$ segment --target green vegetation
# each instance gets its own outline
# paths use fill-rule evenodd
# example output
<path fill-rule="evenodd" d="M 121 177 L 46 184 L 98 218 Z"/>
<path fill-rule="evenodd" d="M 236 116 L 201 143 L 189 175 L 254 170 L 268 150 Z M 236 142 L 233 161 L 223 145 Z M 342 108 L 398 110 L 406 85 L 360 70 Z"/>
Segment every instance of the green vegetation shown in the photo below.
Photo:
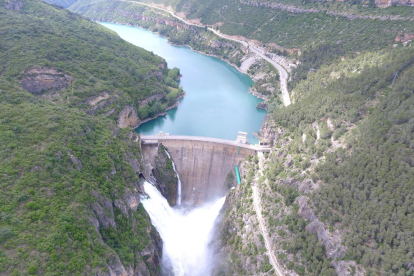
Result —
<path fill-rule="evenodd" d="M 201 18 L 202 23 L 210 25 L 221 22 L 220 31 L 227 34 L 241 35 L 251 39 L 255 39 L 267 43 L 272 42 L 286 48 L 302 48 L 314 45 L 340 41 L 341 48 L 348 50 L 376 49 L 393 43 L 395 37 L 401 32 L 413 32 L 413 27 L 410 21 L 398 20 L 394 21 L 386 20 L 358 19 L 351 20 L 342 16 L 330 15 L 324 12 L 314 13 L 294 13 L 284 10 L 260 6 L 258 7 L 242 4 L 238 1 L 226 0 L 209 0 L 205 1 L 189 0 L 163 0 L 153 1 L 143 0 L 147 3 L 162 3 L 173 6 L 177 12 L 185 12 L 188 19 Z M 384 10 L 377 8 L 366 9 L 368 15 L 389 13 L 407 15 L 413 18 L 413 7 L 402 7 L 396 8 L 392 7 Z M 312 5 L 327 6 L 331 3 L 311 3 L 304 1 Z M 298 5 L 302 6 L 302 1 L 296 1 Z M 292 5 L 294 1 L 284 1 Z M 353 7 L 353 5 L 343 4 L 345 6 Z M 267 2 L 283 2 L 279 1 L 265 1 Z"/>
<path fill-rule="evenodd" d="M 89 274 L 97 270 L 106 270 L 106 259 L 113 254 L 109 247 L 113 247 L 118 252 L 117 247 L 108 242 L 101 244 L 99 235 L 88 219 L 92 215 L 89 206 L 98 199 L 92 197 L 92 191 L 99 193 L 113 200 L 122 196 L 124 190 L 133 183 L 138 183 L 138 176 L 123 156 L 124 151 L 139 156 L 139 146 L 128 140 L 128 131 L 121 131 L 115 139 L 114 134 L 108 127 L 112 123 L 107 120 L 98 120 L 94 118 L 85 118 L 84 113 L 75 109 L 43 103 L 24 102 L 19 104 L 2 104 L 0 111 L 1 122 L 0 127 L 0 172 L 1 191 L 0 196 L 0 248 L 3 253 L 0 257 L 0 270 L 2 274 L 33 274 L 37 271 L 40 275 Z M 122 236 L 123 243 L 129 243 L 131 247 L 124 250 L 119 256 L 126 265 L 132 262 L 128 256 L 141 249 L 150 239 L 146 231 L 149 221 L 139 225 L 136 231 L 128 225 L 119 224 L 119 214 L 116 218 L 118 227 L 117 233 Z M 75 156 L 79 163 L 75 164 L 70 156 Z M 137 242 L 142 247 L 133 247 Z M 114 168 L 117 172 L 112 174 Z M 102 226 L 101 231 L 106 231 Z"/>
<path fill-rule="evenodd" d="M 319 192 L 315 194 L 313 199 L 321 217 L 325 217 L 330 225 L 339 223 L 341 228 L 345 228 L 350 231 L 343 240 L 348 249 L 346 258 L 354 259 L 368 269 L 369 275 L 406 275 L 414 258 L 412 250 L 414 244 L 408 231 L 414 228 L 412 199 L 414 188 L 413 176 L 414 172 L 412 156 L 414 152 L 412 146 L 414 139 L 411 129 L 413 128 L 414 84 L 413 76 L 414 72 L 414 66 L 412 65 L 403 71 L 392 89 L 388 89 L 384 98 L 373 110 L 369 117 L 362 120 L 357 130 L 347 141 L 347 151 L 341 150 L 326 156 L 326 162 L 321 166 L 317 168 L 317 178 L 324 184 Z"/>
<path fill-rule="evenodd" d="M 0 69 L 0 271 L 0 275 L 93 275 L 107 271 L 112 266 L 122 265 L 136 269 L 146 267 L 148 273 L 156 276 L 159 272 L 158 264 L 148 259 L 159 253 L 159 238 L 141 204 L 136 212 L 132 206 L 124 210 L 116 206 L 140 186 L 137 168 L 132 167 L 130 159 L 135 159 L 140 163 L 140 144 L 135 142 L 136 135 L 129 129 L 120 130 L 114 123 L 113 117 L 106 118 L 98 113 L 93 116 L 86 115 L 87 106 L 84 101 L 102 91 L 118 95 L 118 103 L 113 102 L 114 109 L 131 101 L 135 104 L 155 93 L 177 93 L 177 83 L 168 79 L 179 74 L 178 70 L 160 69 L 159 64 L 165 65 L 163 60 L 141 49 L 133 47 L 102 27 L 68 11 L 53 7 L 40 1 L 8 1 L 17 8 L 6 9 L 4 4 L 0 5 L 1 33 L 0 49 L 2 58 Z M 53 69 L 71 76 L 72 84 L 62 90 L 48 90 L 32 94 L 22 88 L 21 82 L 26 76 L 26 70 L 40 67 Z M 162 74 L 160 79 L 149 74 L 160 70 Z"/>
<path fill-rule="evenodd" d="M 46 1 L 46 2 L 60 6 L 66 8 L 70 7 L 72 5 L 78 1 L 76 0 L 50 0 Z"/>
<path fill-rule="evenodd" d="M 72 78 L 70 85 L 58 94 L 47 91 L 42 93 L 43 96 L 57 102 L 67 101 L 70 106 L 91 109 L 87 101 L 105 92 L 109 94 L 111 100 L 103 107 L 93 109 L 92 114 L 104 114 L 113 109 L 117 111 L 108 116 L 116 120 L 119 112 L 126 104 L 132 104 L 137 108 L 140 102 L 155 94 L 163 95 L 163 109 L 172 102 L 171 91 L 176 98 L 181 95 L 174 89 L 178 87 L 177 79 L 171 79 L 171 74 L 176 76 L 177 70 L 170 72 L 163 59 L 124 41 L 111 31 L 66 10 L 52 7 L 46 4 L 33 3 L 22 1 L 23 6 L 18 13 L 2 8 L 0 14 L 2 24 L 0 49 L 3 58 L 0 67 L 0 72 L 7 83 L 8 89 L 15 89 L 26 76 L 25 71 L 34 68 L 51 68 L 68 75 Z"/>
<path fill-rule="evenodd" d="M 287 253 L 296 256 L 299 252 L 302 259 L 294 260 L 290 266 L 301 275 L 328 275 L 331 264 L 324 251 L 317 241 L 304 230 L 308 223 L 298 216 L 295 205 L 296 197 L 304 193 L 304 189 L 312 190 L 310 183 L 316 183 L 321 187 L 308 196 L 320 220 L 332 231 L 338 230 L 342 235 L 342 243 L 347 247 L 345 256 L 338 259 L 343 261 L 353 260 L 366 269 L 368 275 L 408 275 L 413 256 L 409 248 L 414 246 L 407 236 L 413 227 L 411 218 L 413 214 L 410 201 L 412 194 L 412 141 L 411 128 L 414 84 L 412 78 L 414 70 L 414 51 L 412 47 L 389 49 L 363 54 L 343 60 L 339 63 L 324 65 L 316 72 L 310 74 L 295 86 L 296 103 L 286 108 L 274 109 L 273 118 L 287 133 L 278 139 L 277 157 L 270 158 L 266 177 L 272 184 L 271 189 L 281 195 L 286 206 L 292 206 L 290 215 L 284 221 L 292 241 L 281 245 Z M 301 264 L 305 264 L 305 274 L 295 268 Z M 270 224 L 277 226 L 280 222 L 269 218 Z M 332 144 L 338 145 L 336 151 Z M 267 202 L 274 201 L 271 196 Z M 393 83 L 396 71 L 398 75 Z"/>
<path fill-rule="evenodd" d="M 335 261 L 347 262 L 350 274 L 364 269 L 367 275 L 411 275 L 413 271 L 413 169 L 414 51 L 413 44 L 396 43 L 395 38 L 404 33 L 414 33 L 413 21 L 347 17 L 326 13 L 332 11 L 350 14 L 380 16 L 395 15 L 412 16 L 412 7 L 393 7 L 381 10 L 368 3 L 335 3 L 281 0 L 276 2 L 306 9 L 315 8 L 324 11 L 292 13 L 285 10 L 252 6 L 229 0 L 160 0 L 154 2 L 172 5 L 176 10 L 228 34 L 239 35 L 265 43 L 275 43 L 287 49 L 298 48 L 290 55 L 301 62 L 293 71 L 289 89 L 295 103 L 285 109 L 273 94 L 269 103 L 272 121 L 277 129 L 274 152 L 266 156 L 267 163 L 262 176 L 257 176 L 258 157 L 248 159 L 249 166 L 242 184 L 230 192 L 222 233 L 223 245 L 233 250 L 226 265 L 219 269 L 221 275 L 244 275 L 269 271 L 268 259 L 263 257 L 263 239 L 256 230 L 252 236 L 233 233 L 247 233 L 245 214 L 254 220 L 250 184 L 258 178 L 264 215 L 280 261 L 284 267 L 301 275 L 334 275 Z M 177 83 L 179 70 L 167 70 L 160 58 L 132 47 L 107 30 L 68 12 L 35 2 L 23 1 L 24 6 L 19 13 L 0 9 L 3 26 L 0 50 L 5 58 L 0 68 L 1 135 L 0 168 L 0 272 L 8 274 L 73 274 L 89 266 L 87 273 L 106 269 L 107 259 L 116 254 L 124 264 L 139 265 L 139 250 L 152 245 L 154 230 L 147 232 L 148 219 L 140 206 L 132 216 L 114 208 L 114 222 L 119 227 L 107 227 L 97 232 L 88 221 L 90 203 L 97 201 L 93 190 L 113 201 L 122 197 L 126 187 L 139 179 L 125 158 L 125 151 L 138 157 L 139 149 L 127 140 L 128 131 L 119 131 L 112 125 L 118 111 L 106 118 L 99 116 L 112 108 L 119 111 L 124 104 L 133 103 L 141 119 L 153 116 L 175 102 L 182 92 Z M 84 0 L 74 3 L 70 9 L 97 19 L 140 25 L 169 38 L 172 43 L 189 45 L 195 49 L 226 58 L 236 64 L 241 51 L 233 44 L 217 39 L 214 47 L 203 39 L 213 35 L 198 27 L 179 30 L 166 24 L 157 24 L 156 20 L 166 20 L 164 13 L 121 2 Z M 46 92 L 36 98 L 19 87 L 26 70 L 37 66 L 52 67 L 77 80 L 55 96 Z M 326 233 L 339 238 L 337 246 L 343 246 L 344 253 L 330 257 L 323 240 L 307 228 L 311 222 L 299 209 L 299 200 L 306 196 L 310 208 Z M 106 91 L 118 99 L 92 117 L 85 116 L 83 110 L 90 110 L 85 101 Z M 139 102 L 157 94 L 163 95 L 161 101 L 150 100 L 139 108 Z M 161 169 L 172 171 L 172 163 L 166 160 Z M 266 94 L 264 83 L 258 82 L 255 88 Z M 229 173 L 227 183 L 235 179 Z M 68 5 L 64 0 L 53 3 Z M 45 101 L 51 97 L 55 105 Z M 248 259 L 252 268 L 245 266 Z M 173 18 L 170 25 L 179 22 Z"/>
<path fill-rule="evenodd" d="M 183 45 L 191 47 L 193 50 L 208 54 L 209 55 L 216 56 L 240 67 L 240 59 L 243 54 L 238 43 L 233 42 L 220 38 L 204 28 L 194 27 L 188 26 L 167 13 L 157 10 L 153 10 L 145 6 L 132 4 L 127 2 L 102 0 L 97 1 L 85 0 L 76 3 L 69 8 L 73 11 L 97 20 L 109 22 L 120 22 L 124 24 L 129 24 L 136 25 L 150 30 L 168 38 L 169 42 L 175 45 Z M 182 26 L 178 30 L 176 25 Z"/>

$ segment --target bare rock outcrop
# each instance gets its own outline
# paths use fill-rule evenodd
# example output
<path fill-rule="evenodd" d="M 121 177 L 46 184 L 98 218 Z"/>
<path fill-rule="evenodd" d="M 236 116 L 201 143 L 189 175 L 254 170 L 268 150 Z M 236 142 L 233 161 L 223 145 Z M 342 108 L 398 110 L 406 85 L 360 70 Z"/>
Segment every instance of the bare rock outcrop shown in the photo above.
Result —
<path fill-rule="evenodd" d="M 122 213 L 129 217 L 129 210 L 131 210 L 134 212 L 136 211 L 140 202 L 140 198 L 139 194 L 135 191 L 134 192 L 127 188 L 124 194 L 121 199 L 117 199 L 114 201 L 114 205 L 119 209 L 120 209 Z"/>
<path fill-rule="evenodd" d="M 175 172 L 172 166 L 172 158 L 171 160 L 165 151 L 164 146 L 160 145 L 158 148 L 158 152 L 154 159 L 154 164 L 153 174 L 156 180 L 156 185 L 158 189 L 162 194 L 168 201 L 168 203 L 172 206 L 176 205 L 177 195 L 177 186 L 178 180 Z"/>
<path fill-rule="evenodd" d="M 103 227 L 106 228 L 112 227 L 116 228 L 116 224 L 114 218 L 114 213 L 112 203 L 110 199 L 105 196 L 101 195 L 99 192 L 93 191 L 92 192 L 93 197 L 94 195 L 95 201 L 91 206 L 92 210 L 96 217 L 99 223 L 99 227 Z"/>
<path fill-rule="evenodd" d="M 345 261 L 341 260 L 343 261 L 332 261 L 332 264 L 338 276 L 362 276 L 366 275 L 365 270 L 353 260 L 351 261 Z"/>
<path fill-rule="evenodd" d="M 101 234 L 103 229 L 112 228 L 116 231 L 121 231 L 117 226 L 114 214 L 117 208 L 131 221 L 131 227 L 132 231 L 136 231 L 141 222 L 137 220 L 133 213 L 136 212 L 140 203 L 140 196 L 135 188 L 126 188 L 122 195 L 116 195 L 116 199 L 112 201 L 111 199 L 103 195 L 98 191 L 92 191 L 94 202 L 89 205 L 91 212 L 89 219 L 90 223 L 93 225 L 97 232 Z M 107 268 L 108 272 L 98 272 L 97 275 L 104 276 L 142 276 L 159 275 L 159 268 L 161 259 L 162 245 L 162 241 L 157 231 L 151 226 L 145 230 L 150 236 L 150 243 L 146 245 L 143 249 L 135 251 L 136 257 L 136 265 L 128 265 L 122 263 L 118 255 L 113 252 L 107 251 L 110 255 L 107 259 Z M 101 243 L 105 243 L 101 235 L 99 235 Z"/>
<path fill-rule="evenodd" d="M 105 100 L 109 98 L 109 96 L 108 92 L 104 92 L 98 95 L 99 96 L 92 97 L 87 100 L 87 103 L 92 106 L 96 106 L 95 105 L 103 100 Z"/>
<path fill-rule="evenodd" d="M 410 0 L 375 0 L 375 4 L 379 7 L 385 7 L 401 5 L 408 6 L 414 6 L 414 1 Z"/>
<path fill-rule="evenodd" d="M 414 33 L 404 33 L 399 35 L 395 38 L 395 42 L 407 42 L 414 39 Z"/>
<path fill-rule="evenodd" d="M 258 134 L 261 140 L 269 142 L 271 144 L 282 134 L 281 130 L 271 118 L 271 115 L 268 114 L 264 117 L 261 128 Z"/>
<path fill-rule="evenodd" d="M 101 110 L 104 110 L 109 106 L 119 101 L 119 96 L 117 95 L 108 95 L 108 93 L 104 92 L 104 93 L 99 95 L 95 97 L 90 98 L 85 102 L 90 105 L 92 106 L 87 110 L 87 114 L 93 115 Z M 112 109 L 106 113 L 104 114 L 107 116 L 111 115 L 115 110 L 116 109 Z"/>
<path fill-rule="evenodd" d="M 140 107 L 141 107 L 148 104 L 149 103 L 155 100 L 155 101 L 159 101 L 166 95 L 164 94 L 158 93 L 156 94 L 155 94 L 151 96 L 144 100 L 140 101 L 139 106 Z"/>
<path fill-rule="evenodd" d="M 25 72 L 21 83 L 24 89 L 33 94 L 38 95 L 45 92 L 52 91 L 60 91 L 67 88 L 70 84 L 73 78 L 69 76 L 62 72 L 60 72 L 54 69 L 40 67 L 42 68 L 34 68 L 29 70 Z"/>
<path fill-rule="evenodd" d="M 316 217 L 314 213 L 308 204 L 307 199 L 307 197 L 303 196 L 301 196 L 297 198 L 297 202 L 299 207 L 298 211 L 298 215 L 302 218 L 308 220 L 313 221 L 317 218 Z"/>
<path fill-rule="evenodd" d="M 317 219 L 316 219 L 306 226 L 306 230 L 310 233 L 316 233 L 320 242 L 325 246 L 326 252 L 326 256 L 329 258 L 341 258 L 345 255 L 346 251 L 345 247 L 341 245 L 341 238 L 339 234 L 333 234 L 326 230 L 324 224 Z"/>
<path fill-rule="evenodd" d="M 134 127 L 138 126 L 139 120 L 139 118 L 136 110 L 134 106 L 130 105 L 128 105 L 124 107 L 124 109 L 119 113 L 118 126 L 121 128 L 125 128 L 131 126 L 129 127 Z"/>
<path fill-rule="evenodd" d="M 67 153 L 71 160 L 73 164 L 79 171 L 82 170 L 82 166 L 83 168 L 81 161 L 79 159 L 69 152 L 67 152 Z"/>
<path fill-rule="evenodd" d="M 303 219 L 311 221 L 306 227 L 306 230 L 310 233 L 316 233 L 320 242 L 325 246 L 326 252 L 326 256 L 329 258 L 340 258 L 344 256 L 346 252 L 346 247 L 341 245 L 341 236 L 338 232 L 332 233 L 325 229 L 325 225 L 319 221 L 309 205 L 307 197 L 301 196 L 296 199 L 296 202 L 299 206 L 298 215 Z"/>
<path fill-rule="evenodd" d="M 23 3 L 21 1 L 15 0 L 6 0 L 4 5 L 6 9 L 12 10 L 17 12 L 23 7 Z"/>

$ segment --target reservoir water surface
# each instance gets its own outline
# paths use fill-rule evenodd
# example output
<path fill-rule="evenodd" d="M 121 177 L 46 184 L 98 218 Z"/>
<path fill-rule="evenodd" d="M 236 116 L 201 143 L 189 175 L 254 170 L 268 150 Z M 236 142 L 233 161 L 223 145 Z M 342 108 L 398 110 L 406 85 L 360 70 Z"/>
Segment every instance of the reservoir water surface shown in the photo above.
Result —
<path fill-rule="evenodd" d="M 258 143 L 257 139 L 252 134 L 260 129 L 261 123 L 266 112 L 255 107 L 261 100 L 248 93 L 250 85 L 254 83 L 248 75 L 240 73 L 238 70 L 217 58 L 204 55 L 193 51 L 187 47 L 178 47 L 170 45 L 166 39 L 148 31 L 140 28 L 108 23 L 100 23 L 106 27 L 115 31 L 126 41 L 159 55 L 167 61 L 169 68 L 179 67 L 182 75 L 180 83 L 187 95 L 181 101 L 178 107 L 168 111 L 166 115 L 143 124 L 137 129 L 138 134 L 153 135 L 161 131 L 175 135 L 185 135 L 211 137 L 231 140 L 235 140 L 238 131 L 248 132 L 250 143 Z"/>

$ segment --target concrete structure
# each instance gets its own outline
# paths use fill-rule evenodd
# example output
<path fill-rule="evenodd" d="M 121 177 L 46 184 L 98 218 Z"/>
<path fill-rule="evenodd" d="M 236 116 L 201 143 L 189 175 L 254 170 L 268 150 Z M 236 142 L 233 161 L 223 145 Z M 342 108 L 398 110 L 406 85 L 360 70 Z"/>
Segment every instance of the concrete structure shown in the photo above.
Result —
<path fill-rule="evenodd" d="M 168 150 L 175 164 L 181 179 L 182 187 L 182 204 L 187 205 L 200 205 L 216 198 L 224 196 L 230 187 L 226 186 L 225 181 L 227 174 L 243 161 L 249 155 L 254 156 L 258 152 L 268 152 L 271 148 L 264 148 L 257 145 L 244 144 L 233 141 L 212 138 L 185 136 L 171 136 L 141 136 L 142 150 L 143 155 L 146 166 L 144 170 L 144 176 L 148 179 L 151 174 L 153 161 L 157 153 L 158 146 L 162 143 Z"/>
<path fill-rule="evenodd" d="M 248 143 L 247 140 L 248 133 L 239 131 L 237 137 L 236 142 L 246 144 Z"/>

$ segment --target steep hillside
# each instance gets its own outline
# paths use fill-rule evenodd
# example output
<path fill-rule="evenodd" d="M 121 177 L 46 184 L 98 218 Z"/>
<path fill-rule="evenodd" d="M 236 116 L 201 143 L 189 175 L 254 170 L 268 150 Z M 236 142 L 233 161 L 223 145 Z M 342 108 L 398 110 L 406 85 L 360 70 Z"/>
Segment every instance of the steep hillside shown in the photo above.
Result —
<path fill-rule="evenodd" d="M 46 1 L 46 2 L 60 6 L 66 8 L 70 7 L 70 6 L 76 2 L 78 1 L 76 0 L 48 0 L 50 1 Z"/>
<path fill-rule="evenodd" d="M 288 275 L 363 275 L 410 275 L 414 272 L 411 233 L 414 211 L 411 203 L 413 195 L 413 136 L 412 132 L 414 83 L 412 78 L 414 71 L 414 47 L 382 51 L 347 60 L 334 66 L 324 66 L 317 74 L 297 85 L 303 93 L 296 103 L 286 108 L 277 108 L 261 129 L 261 137 L 274 142 L 273 150 L 269 155 L 248 160 L 241 185 L 229 195 L 220 223 L 221 245 L 217 246 L 219 266 L 215 275 L 257 275 L 260 269 L 253 260 L 261 260 L 263 245 L 250 239 L 261 233 L 251 219 L 252 209 L 252 197 L 246 186 L 253 185 L 259 190 L 263 216 L 276 256 Z"/>
<path fill-rule="evenodd" d="M 133 109 L 161 95 L 167 96 L 176 91 L 177 82 L 171 79 L 179 70 L 168 70 L 163 60 L 146 51 L 133 47 L 99 25 L 72 13 L 35 0 L 10 0 L 0 2 L 1 35 L 0 48 L 2 59 L 0 69 L 0 275 L 159 275 L 162 250 L 162 242 L 140 202 L 140 195 L 143 191 L 139 176 L 141 172 L 141 152 L 139 138 L 131 129 L 120 129 L 116 124 L 119 120 L 118 112 L 128 104 Z"/>
<path fill-rule="evenodd" d="M 32 5 L 23 1 L 6 1 L 0 14 L 2 22 L 2 33 L 1 50 L 3 56 L 0 73 L 16 87 L 23 86 L 28 92 L 56 103 L 64 103 L 81 108 L 89 114 L 103 114 L 117 121 L 120 127 L 137 126 L 140 121 L 164 111 L 169 106 L 173 106 L 182 93 L 177 84 L 178 70 L 169 70 L 163 59 L 124 41 L 112 32 L 66 10 L 54 8 L 45 4 Z M 154 105 L 154 99 L 161 100 L 162 105 Z"/>
<path fill-rule="evenodd" d="M 255 275 L 269 272 L 271 268 L 267 259 L 261 231 L 258 227 L 250 185 L 254 185 L 260 196 L 262 213 L 274 253 L 284 270 L 290 275 L 410 275 L 414 273 L 412 235 L 414 211 L 412 207 L 413 141 L 412 128 L 414 58 L 412 7 L 392 7 L 380 9 L 369 3 L 349 3 L 294 1 L 232 1 L 161 0 L 152 2 L 171 7 L 182 16 L 211 26 L 227 34 L 243 36 L 270 50 L 276 49 L 300 62 L 297 68 L 293 68 L 289 85 L 293 104 L 285 108 L 275 103 L 259 135 L 273 144 L 272 152 L 259 158 L 248 158 L 242 171 L 243 181 L 229 196 L 222 214 L 216 248 L 219 261 L 214 275 Z M 101 0 L 82 0 L 71 7 L 82 13 L 95 12 L 120 18 L 119 9 L 108 10 Z M 166 35 L 181 33 L 166 28 Z M 122 18 L 135 19 L 131 14 Z"/>
<path fill-rule="evenodd" d="M 237 68 L 241 71 L 248 74 L 257 82 L 251 89 L 251 93 L 267 101 L 257 107 L 267 109 L 268 107 L 267 102 L 272 100 L 272 107 L 281 103 L 279 81 L 279 72 L 271 65 L 257 58 L 254 53 L 249 52 L 247 48 L 236 42 L 224 39 L 218 36 L 205 28 L 201 28 L 196 26 L 191 26 L 186 24 L 164 11 L 153 9 L 146 6 L 122 1 L 100 0 L 85 0 L 76 2 L 69 10 L 79 13 L 97 21 L 108 22 L 138 26 L 152 31 L 162 36 L 167 37 L 169 42 L 174 45 L 184 45 L 189 46 L 194 50 L 208 55 L 215 56 L 229 63 Z M 289 59 L 280 57 L 288 67 Z M 275 55 L 281 51 L 275 49 L 273 54 Z"/>

